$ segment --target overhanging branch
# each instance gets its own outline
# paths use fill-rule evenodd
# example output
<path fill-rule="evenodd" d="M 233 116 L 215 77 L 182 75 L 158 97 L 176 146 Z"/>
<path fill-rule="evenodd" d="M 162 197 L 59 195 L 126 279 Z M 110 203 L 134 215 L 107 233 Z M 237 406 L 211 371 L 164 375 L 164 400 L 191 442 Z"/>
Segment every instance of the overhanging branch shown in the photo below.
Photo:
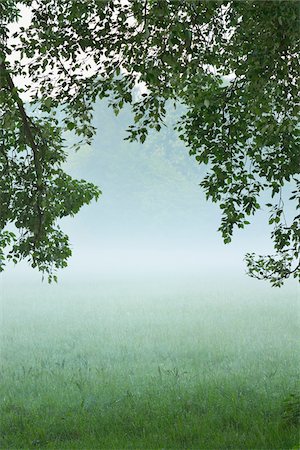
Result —
<path fill-rule="evenodd" d="M 42 167 L 40 160 L 40 151 L 36 143 L 32 130 L 32 126 L 29 118 L 25 110 L 24 104 L 22 100 L 19 95 L 18 90 L 15 85 L 9 71 L 6 67 L 4 58 L 0 56 L 0 71 L 2 76 L 2 80 L 7 81 L 3 87 L 7 89 L 16 103 L 19 111 L 22 122 L 29 147 L 32 149 L 36 179 L 37 200 L 36 205 L 37 212 L 38 218 L 38 225 L 34 231 L 35 243 L 37 242 L 40 237 L 42 229 L 43 221 L 43 215 L 41 203 L 42 201 L 43 184 Z"/>

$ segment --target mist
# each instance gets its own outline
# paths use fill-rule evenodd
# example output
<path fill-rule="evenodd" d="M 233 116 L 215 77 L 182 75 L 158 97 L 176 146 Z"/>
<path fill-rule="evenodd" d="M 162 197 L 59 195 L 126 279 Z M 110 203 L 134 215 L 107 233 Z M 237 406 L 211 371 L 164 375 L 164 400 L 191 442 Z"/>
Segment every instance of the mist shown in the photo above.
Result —
<path fill-rule="evenodd" d="M 72 280 L 72 275 L 78 282 L 78 274 L 85 279 L 130 277 L 167 276 L 199 277 L 211 275 L 220 279 L 233 276 L 246 281 L 246 267 L 243 259 L 246 252 L 267 252 L 272 250 L 269 234 L 268 217 L 263 207 L 252 220 L 252 224 L 243 230 L 236 229 L 232 243 L 225 245 L 218 230 L 221 217 L 220 210 L 217 205 L 207 202 L 199 184 L 208 169 L 199 165 L 189 154 L 171 127 L 179 116 L 177 112 L 171 110 L 167 119 L 168 126 L 159 133 L 152 132 L 145 145 L 125 141 L 127 128 L 132 118 L 128 109 L 116 117 L 106 103 L 96 104 L 94 122 L 98 131 L 92 147 L 85 146 L 76 152 L 70 148 L 65 170 L 76 178 L 88 180 L 99 186 L 102 191 L 99 201 L 83 207 L 75 217 L 62 220 L 60 226 L 69 235 L 73 253 L 67 269 L 58 273 L 59 280 Z M 25 262 L 15 267 L 11 264 L 2 277 L 4 282 L 16 277 L 35 280 L 42 279 Z M 73 137 L 70 132 L 66 142 L 72 145 Z"/>
<path fill-rule="evenodd" d="M 264 253 L 271 250 L 266 214 L 262 208 L 247 229 L 235 232 L 232 244 L 224 245 L 219 232 L 220 214 L 218 207 L 207 202 L 199 184 L 205 172 L 188 153 L 170 128 L 151 134 L 144 145 L 123 141 L 131 119 L 128 110 L 116 118 L 105 104 L 96 105 L 94 121 L 98 131 L 93 145 L 74 152 L 70 149 L 66 169 L 72 176 L 98 184 L 102 191 L 99 201 L 83 208 L 76 217 L 63 220 L 60 227 L 70 236 L 73 253 L 67 268 L 58 272 L 58 283 L 50 285 L 24 261 L 16 266 L 10 264 L 1 275 L 1 353 L 2 397 L 1 448 L 86 448 L 234 448 L 291 448 L 295 443 L 295 425 L 285 425 L 282 416 L 283 401 L 296 390 L 299 328 L 299 291 L 295 281 L 289 280 L 281 289 L 273 288 L 266 282 L 248 278 L 243 258 L 246 252 Z"/>

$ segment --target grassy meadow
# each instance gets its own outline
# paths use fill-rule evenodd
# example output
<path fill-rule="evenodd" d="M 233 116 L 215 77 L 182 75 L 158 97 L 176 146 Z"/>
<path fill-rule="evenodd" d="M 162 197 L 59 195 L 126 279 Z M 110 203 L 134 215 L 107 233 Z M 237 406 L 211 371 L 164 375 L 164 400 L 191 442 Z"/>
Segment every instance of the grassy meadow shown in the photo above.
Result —
<path fill-rule="evenodd" d="M 24 284 L 22 288 L 2 287 L 1 312 L 1 380 L 0 449 L 7 449 L 207 449 L 298 449 L 298 428 L 285 421 L 283 415 L 283 401 L 297 389 L 299 359 L 297 301 L 297 288 L 271 289 L 262 284 L 245 287 L 233 284 L 225 288 L 216 280 L 214 286 L 171 285 L 163 287 L 153 282 L 138 285 L 122 283 L 92 283 L 34 287 Z"/>

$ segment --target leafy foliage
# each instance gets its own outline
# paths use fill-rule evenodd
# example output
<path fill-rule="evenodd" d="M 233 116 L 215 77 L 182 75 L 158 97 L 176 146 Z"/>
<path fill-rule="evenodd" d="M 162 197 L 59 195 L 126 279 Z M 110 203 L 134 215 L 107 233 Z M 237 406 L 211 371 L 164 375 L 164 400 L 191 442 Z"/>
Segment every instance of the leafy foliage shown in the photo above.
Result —
<path fill-rule="evenodd" d="M 1 206 L 0 225 L 0 270 L 4 269 L 6 258 L 16 263 L 20 260 L 26 258 L 30 261 L 32 266 L 47 274 L 49 281 L 56 280 L 55 269 L 67 266 L 67 260 L 71 253 L 68 237 L 61 230 L 57 222 L 63 217 L 76 214 L 82 205 L 89 202 L 94 198 L 99 198 L 100 190 L 95 186 L 82 180 L 74 180 L 62 170 L 61 166 L 66 157 L 62 132 L 57 120 L 53 114 L 42 114 L 46 110 L 41 103 L 39 115 L 29 114 L 13 82 L 10 67 L 6 62 L 2 51 L 0 64 L 1 72 L 1 83 L 0 102 L 2 106 L 0 120 L 1 124 L 0 139 L 0 202 Z M 6 229 L 9 224 L 14 224 L 13 229 Z M 8 247 L 9 251 L 5 252 Z"/>
<path fill-rule="evenodd" d="M 300 42 L 298 33 L 299 9 L 297 1 L 191 1 L 155 0 L 104 1 L 94 0 L 83 2 L 75 0 L 23 0 L 23 4 L 31 6 L 32 20 L 30 26 L 17 33 L 18 42 L 15 50 L 20 51 L 20 63 L 9 66 L 12 76 L 20 74 L 30 79 L 31 103 L 42 111 L 42 119 L 35 119 L 34 126 L 45 131 L 54 148 L 53 152 L 60 161 L 61 137 L 62 129 L 71 130 L 79 137 L 78 146 L 84 141 L 90 143 L 95 131 L 91 123 L 93 104 L 97 99 L 107 97 L 116 114 L 128 103 L 132 105 L 134 123 L 128 128 L 128 140 L 144 142 L 150 128 L 160 130 L 163 125 L 168 101 L 184 104 L 185 110 L 176 127 L 181 138 L 199 164 L 208 164 L 208 171 L 201 183 L 208 199 L 219 204 L 223 214 L 219 230 L 225 243 L 230 243 L 235 227 L 242 228 L 249 224 L 249 218 L 259 210 L 266 195 L 270 194 L 269 210 L 275 254 L 255 257 L 252 253 L 245 255 L 250 276 L 270 280 L 273 285 L 280 286 L 288 276 L 300 277 L 299 252 L 300 237 L 299 224 L 299 182 L 296 178 L 300 168 L 299 135 L 299 58 Z M 282 189 L 291 183 L 296 189 L 290 197 L 290 202 L 295 204 L 296 216 L 288 225 L 283 212 Z M 60 175 L 54 171 L 49 154 L 40 164 L 44 177 L 51 185 Z M 30 195 L 37 211 L 43 198 L 38 186 L 39 170 L 36 166 L 34 177 L 26 180 L 32 187 L 36 183 L 35 194 Z M 16 17 L 16 2 L 6 0 L 8 5 L 5 15 L 7 23 Z M 24 122 L 17 111 L 12 117 L 7 116 L 14 129 L 23 130 Z M 58 106 L 63 111 L 64 119 L 59 132 L 52 115 Z M 17 110 L 16 90 L 12 89 L 12 100 L 4 100 L 7 110 Z M 35 132 L 37 154 L 42 158 L 44 145 L 40 133 Z M 88 192 L 85 202 L 96 196 L 97 192 L 91 185 L 80 185 Z M 4 144 L 6 156 L 17 137 L 16 130 L 10 142 L 5 135 Z M 8 42 L 4 39 L 2 60 L 6 60 L 11 50 Z M 66 211 L 72 214 L 81 206 L 77 202 Z M 34 255 L 34 246 L 27 249 L 27 254 Z M 10 156 L 10 165 L 16 164 L 16 157 Z M 60 186 L 60 195 L 67 191 Z M 44 228 L 45 237 L 51 230 Z M 58 262 L 53 253 L 52 262 Z M 50 207 L 50 199 L 44 210 Z"/>

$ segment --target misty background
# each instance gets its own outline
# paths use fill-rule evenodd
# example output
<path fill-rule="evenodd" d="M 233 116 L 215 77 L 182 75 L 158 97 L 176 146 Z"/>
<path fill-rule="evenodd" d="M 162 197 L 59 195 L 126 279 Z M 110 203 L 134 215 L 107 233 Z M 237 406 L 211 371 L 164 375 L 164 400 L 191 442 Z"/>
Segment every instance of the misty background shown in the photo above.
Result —
<path fill-rule="evenodd" d="M 144 145 L 125 141 L 126 130 L 132 119 L 130 111 L 125 109 L 117 118 L 105 102 L 100 102 L 95 107 L 94 123 L 97 133 L 92 146 L 83 146 L 77 153 L 70 148 L 65 170 L 75 178 L 88 180 L 99 186 L 102 191 L 99 201 L 86 206 L 73 218 L 67 218 L 61 221 L 61 227 L 70 237 L 73 252 L 68 268 L 58 273 L 59 283 L 66 281 L 128 280 L 136 281 L 156 277 L 167 280 L 193 279 L 197 282 L 217 279 L 229 283 L 237 281 L 255 286 L 257 282 L 248 278 L 246 274 L 246 266 L 243 260 L 245 253 L 253 251 L 262 254 L 272 251 L 267 211 L 262 208 L 244 230 L 235 230 L 232 243 L 224 245 L 218 229 L 221 216 L 218 206 L 207 201 L 199 184 L 209 167 L 199 166 L 171 128 L 180 114 L 175 110 L 170 110 L 166 120 L 168 127 L 163 127 L 160 133 L 151 132 Z M 18 280 L 40 284 L 42 276 L 23 261 L 17 266 L 9 265 L 1 276 L 2 289 Z M 69 143 L 75 138 L 70 134 L 67 138 Z"/>

